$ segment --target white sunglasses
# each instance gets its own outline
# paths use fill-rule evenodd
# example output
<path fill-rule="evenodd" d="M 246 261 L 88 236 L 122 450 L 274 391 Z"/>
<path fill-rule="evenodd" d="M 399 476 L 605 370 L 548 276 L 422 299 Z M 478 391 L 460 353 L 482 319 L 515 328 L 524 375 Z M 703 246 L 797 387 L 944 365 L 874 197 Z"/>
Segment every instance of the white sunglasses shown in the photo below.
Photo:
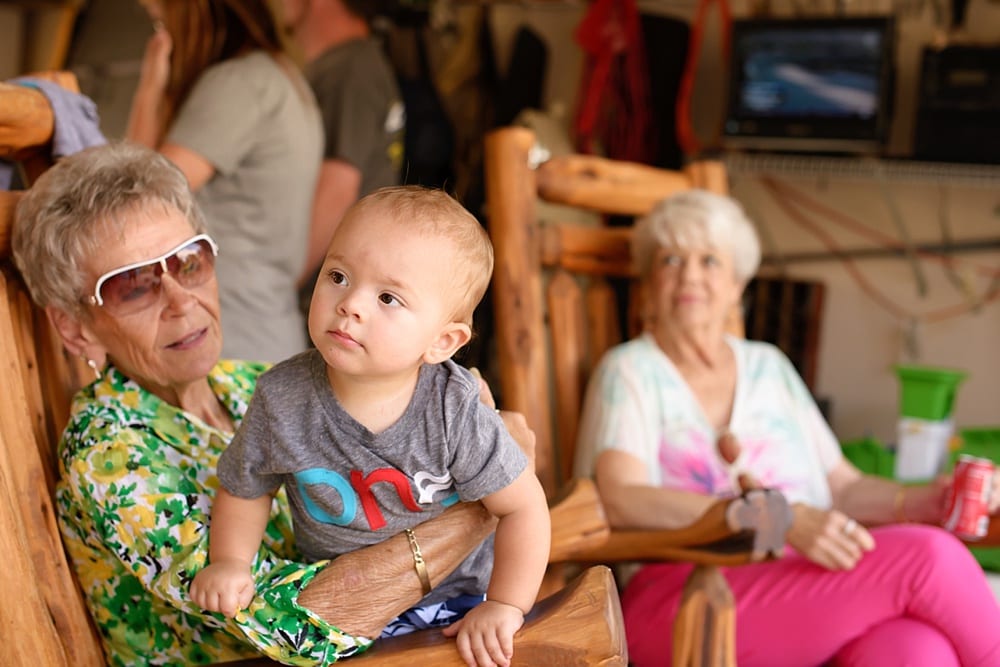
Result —
<path fill-rule="evenodd" d="M 92 295 L 87 298 L 89 304 L 102 307 L 116 315 L 132 313 L 148 308 L 159 301 L 161 293 L 162 275 L 166 272 L 184 288 L 193 288 L 205 283 L 214 273 L 214 262 L 219 250 L 216 243 L 208 234 L 199 234 L 185 241 L 160 257 L 127 265 L 108 272 L 98 278 Z"/>

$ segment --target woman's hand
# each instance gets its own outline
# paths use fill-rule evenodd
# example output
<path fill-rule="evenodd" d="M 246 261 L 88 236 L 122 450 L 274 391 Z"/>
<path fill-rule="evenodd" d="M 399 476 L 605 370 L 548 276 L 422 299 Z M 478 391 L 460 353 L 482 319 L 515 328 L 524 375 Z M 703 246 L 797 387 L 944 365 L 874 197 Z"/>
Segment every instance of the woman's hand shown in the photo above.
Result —
<path fill-rule="evenodd" d="M 906 501 L 903 508 L 905 518 L 939 525 L 943 519 L 946 508 L 946 502 L 955 480 L 951 474 L 938 476 L 926 485 L 908 488 Z M 987 512 L 991 515 L 997 514 L 1000 510 L 1000 466 L 995 466 L 992 476 L 990 494 L 987 500 Z M 915 513 L 911 506 L 916 506 Z"/>
<path fill-rule="evenodd" d="M 916 522 L 940 525 L 943 519 L 946 508 L 946 501 L 953 483 L 953 477 L 949 475 L 939 475 L 926 484 L 904 487 L 904 496 L 900 499 L 899 506 L 895 511 L 894 520 L 899 521 Z"/>
<path fill-rule="evenodd" d="M 469 369 L 472 374 L 478 381 L 480 392 L 479 396 L 482 403 L 493 409 L 496 409 L 496 404 L 495 399 L 489 386 L 485 379 L 482 376 L 478 368 L 473 367 Z"/>
<path fill-rule="evenodd" d="M 995 466 L 992 481 L 990 496 L 988 500 L 988 512 L 992 515 L 997 513 L 1000 508 L 1000 466 Z"/>
<path fill-rule="evenodd" d="M 153 34 L 147 42 L 141 67 L 140 80 L 140 86 L 149 93 L 157 93 L 162 95 L 166 90 L 170 74 L 170 57 L 172 50 L 172 39 L 167 30 L 157 23 Z"/>
<path fill-rule="evenodd" d="M 864 527 L 837 510 L 821 510 L 798 502 L 793 507 L 793 521 L 786 538 L 790 545 L 810 560 L 830 570 L 848 570 L 853 569 L 865 553 L 874 549 L 875 543 L 871 535 Z"/>
<path fill-rule="evenodd" d="M 128 140 L 155 149 L 159 150 L 167 128 L 165 126 L 167 111 L 165 101 L 170 75 L 170 57 L 172 50 L 172 37 L 161 25 L 157 24 L 154 34 L 148 40 L 142 62 L 139 81 L 134 93 L 125 135 Z M 194 180 L 183 165 L 179 165 L 192 185 Z M 167 157 L 178 163 L 175 159 L 168 155 Z"/>
<path fill-rule="evenodd" d="M 534 470 L 536 436 L 534 432 L 528 425 L 526 419 L 522 413 L 503 410 L 497 410 L 500 416 L 510 434 L 520 447 L 528 459 L 530 469 Z M 496 409 L 495 400 L 487 383 L 476 368 L 471 368 L 470 372 L 478 379 L 480 390 L 480 400 L 490 408 Z"/>

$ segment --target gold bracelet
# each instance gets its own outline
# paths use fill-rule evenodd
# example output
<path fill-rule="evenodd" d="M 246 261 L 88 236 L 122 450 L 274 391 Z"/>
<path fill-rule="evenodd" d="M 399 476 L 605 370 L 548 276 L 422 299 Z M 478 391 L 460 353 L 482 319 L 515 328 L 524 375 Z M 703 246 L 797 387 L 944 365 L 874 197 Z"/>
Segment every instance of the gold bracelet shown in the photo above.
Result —
<path fill-rule="evenodd" d="M 895 495 L 893 504 L 895 521 L 898 523 L 907 523 L 909 522 L 905 514 L 904 504 L 905 500 L 906 489 L 906 485 L 899 485 Z"/>
<path fill-rule="evenodd" d="M 431 592 L 432 588 L 426 565 L 414 532 L 410 529 L 405 529 L 404 531 L 408 539 L 410 548 L 413 556 L 415 570 L 422 586 L 424 596 Z"/>

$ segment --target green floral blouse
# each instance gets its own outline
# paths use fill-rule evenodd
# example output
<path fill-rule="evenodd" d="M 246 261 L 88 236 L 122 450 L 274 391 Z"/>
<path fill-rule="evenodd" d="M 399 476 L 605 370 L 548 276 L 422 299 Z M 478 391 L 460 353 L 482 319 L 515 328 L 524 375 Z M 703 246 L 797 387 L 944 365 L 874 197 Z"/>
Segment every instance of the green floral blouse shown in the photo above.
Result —
<path fill-rule="evenodd" d="M 261 653 L 291 665 L 325 665 L 370 647 L 371 640 L 347 635 L 297 604 L 297 594 L 326 562 L 307 565 L 295 562 L 291 526 L 283 493 L 276 500 L 263 544 L 255 562 L 257 594 L 250 606 L 232 619 L 200 610 L 188 597 L 188 587 L 195 573 L 205 565 L 208 549 L 208 525 L 211 502 L 217 488 L 216 461 L 232 436 L 157 398 L 110 366 L 102 378 L 77 393 L 71 417 L 60 444 L 60 477 L 56 497 L 61 531 L 112 665 L 185 665 L 232 660 Z M 265 364 L 222 361 L 211 371 L 209 383 L 238 426 Z"/>

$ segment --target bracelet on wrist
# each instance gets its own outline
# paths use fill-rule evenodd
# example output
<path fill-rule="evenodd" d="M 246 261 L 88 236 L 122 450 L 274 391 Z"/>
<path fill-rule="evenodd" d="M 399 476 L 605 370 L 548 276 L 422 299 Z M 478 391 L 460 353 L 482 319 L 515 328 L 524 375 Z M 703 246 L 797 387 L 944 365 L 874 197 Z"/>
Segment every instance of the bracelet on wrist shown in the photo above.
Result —
<path fill-rule="evenodd" d="M 494 598 L 485 597 L 484 602 L 491 602 L 504 605 L 513 608 L 517 610 L 521 613 L 522 617 L 528 613 L 519 606 L 515 604 L 498 600 Z"/>
<path fill-rule="evenodd" d="M 898 523 L 910 523 L 905 512 L 906 485 L 899 485 L 894 496 L 893 507 L 893 514 L 894 520 Z"/>
<path fill-rule="evenodd" d="M 432 588 L 425 562 L 414 532 L 408 528 L 404 530 L 407 537 L 414 561 L 414 567 L 422 587 L 424 597 L 431 592 Z"/>

